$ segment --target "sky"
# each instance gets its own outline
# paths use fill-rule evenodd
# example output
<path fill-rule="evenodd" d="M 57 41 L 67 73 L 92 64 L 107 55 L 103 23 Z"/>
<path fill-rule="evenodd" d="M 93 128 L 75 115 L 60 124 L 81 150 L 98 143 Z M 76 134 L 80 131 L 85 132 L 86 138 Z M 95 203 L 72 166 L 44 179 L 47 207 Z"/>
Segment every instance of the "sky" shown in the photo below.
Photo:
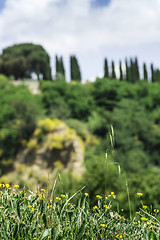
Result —
<path fill-rule="evenodd" d="M 142 67 L 143 62 L 147 62 L 148 70 L 150 67 L 150 63 L 153 63 L 155 68 L 160 68 L 160 62 L 160 0 L 69 0 L 0 0 L 0 54 L 4 48 L 14 44 L 30 42 L 42 45 L 48 53 L 51 59 L 51 65 L 54 76 L 55 70 L 55 55 L 62 56 L 65 65 L 67 81 L 70 79 L 69 68 L 69 55 L 76 55 L 79 63 L 83 81 L 89 80 L 93 81 L 97 76 L 102 77 L 104 73 L 104 58 L 107 58 L 110 66 L 112 60 L 115 62 L 117 74 L 118 74 L 118 67 L 120 59 L 124 63 L 125 58 L 138 57 L 139 66 Z"/>

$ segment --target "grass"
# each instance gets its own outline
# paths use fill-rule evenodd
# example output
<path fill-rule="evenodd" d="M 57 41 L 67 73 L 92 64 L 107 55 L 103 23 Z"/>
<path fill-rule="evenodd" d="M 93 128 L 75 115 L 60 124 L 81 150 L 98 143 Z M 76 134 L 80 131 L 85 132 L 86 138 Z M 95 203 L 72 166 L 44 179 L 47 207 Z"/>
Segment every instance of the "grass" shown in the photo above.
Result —
<path fill-rule="evenodd" d="M 152 210 L 147 206 L 143 206 L 142 199 L 142 193 L 137 193 L 137 200 L 140 200 L 142 204 L 142 208 L 133 219 L 126 219 L 116 210 L 116 195 L 112 192 L 108 195 L 104 197 L 99 195 L 95 196 L 97 203 L 95 206 L 91 206 L 89 194 L 84 192 L 84 189 L 77 191 L 74 195 L 70 197 L 66 194 L 62 194 L 59 196 L 54 196 L 54 193 L 50 194 L 47 190 L 43 189 L 33 193 L 24 189 L 20 191 L 18 184 L 11 188 L 8 184 L 0 184 L 0 240 L 23 240 L 21 239 L 31 240 L 35 239 L 42 240 L 46 239 L 67 240 L 94 239 L 92 240 L 107 239 L 111 240 L 118 239 L 130 239 L 134 240 L 139 239 L 150 240 L 160 239 L 160 224 L 157 217 L 159 211 L 158 209 Z M 78 196 L 78 200 L 76 204 L 71 203 L 76 194 Z"/>

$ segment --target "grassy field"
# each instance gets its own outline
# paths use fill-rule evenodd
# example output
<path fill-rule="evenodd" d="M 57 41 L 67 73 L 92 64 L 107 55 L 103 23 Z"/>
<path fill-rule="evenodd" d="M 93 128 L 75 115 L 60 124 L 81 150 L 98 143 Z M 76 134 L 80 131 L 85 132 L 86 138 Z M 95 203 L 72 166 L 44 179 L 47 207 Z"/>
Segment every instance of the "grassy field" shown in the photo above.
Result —
<path fill-rule="evenodd" d="M 84 187 L 71 196 L 63 193 L 57 197 L 54 192 L 49 193 L 47 189 L 40 189 L 34 193 L 25 189 L 20 190 L 18 185 L 11 186 L 8 184 L 0 184 L 0 239 L 11 240 L 20 240 L 25 239 L 30 240 L 37 239 L 41 240 L 48 239 L 67 240 L 94 239 L 130 239 L 134 240 L 139 239 L 150 240 L 160 239 L 160 223 L 158 220 L 158 209 L 151 209 L 147 206 L 144 206 L 142 201 L 143 197 L 143 193 L 137 193 L 137 201 L 141 201 L 142 207 L 136 215 L 136 217 L 127 219 L 119 212 L 115 193 L 113 192 L 104 197 L 97 195 L 95 197 L 97 204 L 92 207 L 90 203 L 90 196 L 86 193 Z M 76 196 L 78 200 L 76 204 L 72 204 L 72 199 Z"/>

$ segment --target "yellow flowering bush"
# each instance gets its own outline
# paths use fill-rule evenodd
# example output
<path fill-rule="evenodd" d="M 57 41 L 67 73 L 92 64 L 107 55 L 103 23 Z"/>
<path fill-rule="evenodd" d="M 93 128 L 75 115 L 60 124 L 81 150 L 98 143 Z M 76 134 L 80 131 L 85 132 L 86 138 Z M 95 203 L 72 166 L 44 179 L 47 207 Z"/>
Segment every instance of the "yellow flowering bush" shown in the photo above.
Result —
<path fill-rule="evenodd" d="M 46 119 L 39 120 L 38 123 L 38 127 L 42 129 L 47 132 L 51 132 L 55 130 L 56 126 L 56 122 L 53 120 L 49 118 L 44 118 Z"/>
<path fill-rule="evenodd" d="M 37 149 L 38 147 L 38 143 L 36 138 L 31 138 L 27 144 L 27 147 L 30 149 Z"/>
<path fill-rule="evenodd" d="M 36 128 L 33 134 L 35 137 L 39 136 L 41 133 L 42 132 L 40 128 Z"/>

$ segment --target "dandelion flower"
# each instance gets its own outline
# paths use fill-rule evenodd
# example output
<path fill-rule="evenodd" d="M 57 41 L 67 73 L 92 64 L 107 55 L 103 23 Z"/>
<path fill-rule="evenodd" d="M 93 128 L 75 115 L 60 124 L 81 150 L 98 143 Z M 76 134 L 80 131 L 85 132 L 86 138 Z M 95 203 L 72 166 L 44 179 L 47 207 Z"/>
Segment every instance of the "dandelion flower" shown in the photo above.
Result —
<path fill-rule="evenodd" d="M 45 189 L 41 189 L 41 192 L 45 192 L 46 190 Z"/>
<path fill-rule="evenodd" d="M 143 217 L 141 217 L 142 222 L 143 221 L 147 221 L 147 218 Z"/>
<path fill-rule="evenodd" d="M 96 206 L 94 206 L 93 209 L 95 210 L 99 207 Z"/>
<path fill-rule="evenodd" d="M 147 207 L 147 205 L 143 205 L 143 208 L 146 209 Z"/>
<path fill-rule="evenodd" d="M 14 185 L 15 188 L 19 188 L 19 185 Z"/>
<path fill-rule="evenodd" d="M 99 199 L 102 199 L 102 196 L 98 195 L 95 196 Z"/>
<path fill-rule="evenodd" d="M 107 227 L 107 225 L 103 224 L 100 225 L 103 227 Z"/>
<path fill-rule="evenodd" d="M 66 196 L 67 195 L 61 194 L 61 197 L 65 198 Z"/>
<path fill-rule="evenodd" d="M 143 193 L 138 193 L 136 194 L 140 197 L 143 196 Z"/>
<path fill-rule="evenodd" d="M 87 197 L 89 194 L 87 193 L 83 194 Z"/>

